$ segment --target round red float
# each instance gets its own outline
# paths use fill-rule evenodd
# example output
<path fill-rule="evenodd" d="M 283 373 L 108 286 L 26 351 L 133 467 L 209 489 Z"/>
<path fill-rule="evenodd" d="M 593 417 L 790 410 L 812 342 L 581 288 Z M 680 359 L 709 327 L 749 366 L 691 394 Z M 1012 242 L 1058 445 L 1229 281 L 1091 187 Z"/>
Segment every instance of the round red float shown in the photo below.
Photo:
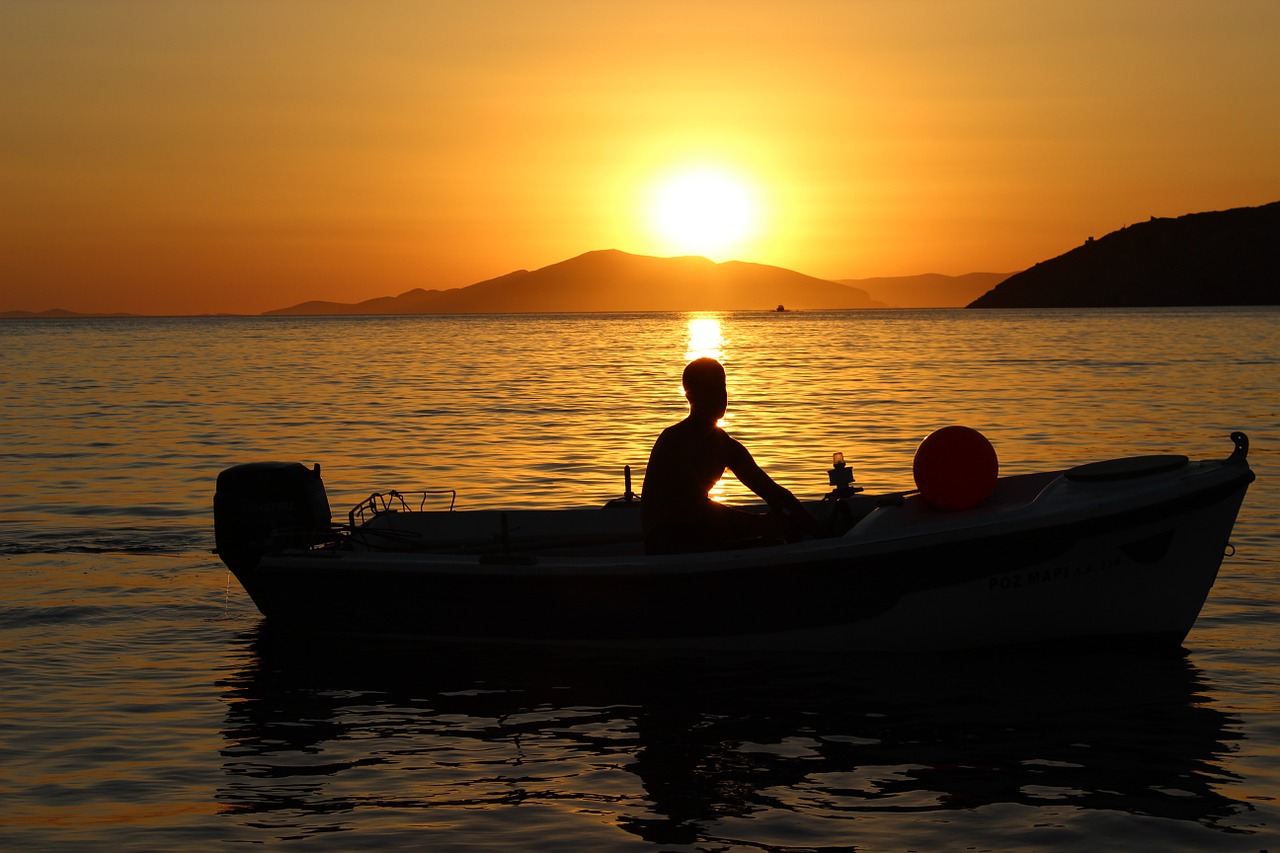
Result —
<path fill-rule="evenodd" d="M 962 510 L 977 506 L 989 496 L 998 478 L 998 461 L 996 453 L 989 440 L 978 431 L 968 427 L 953 425 L 935 431 L 925 438 L 916 451 L 913 462 L 913 473 L 916 484 L 926 502 L 941 510 Z"/>

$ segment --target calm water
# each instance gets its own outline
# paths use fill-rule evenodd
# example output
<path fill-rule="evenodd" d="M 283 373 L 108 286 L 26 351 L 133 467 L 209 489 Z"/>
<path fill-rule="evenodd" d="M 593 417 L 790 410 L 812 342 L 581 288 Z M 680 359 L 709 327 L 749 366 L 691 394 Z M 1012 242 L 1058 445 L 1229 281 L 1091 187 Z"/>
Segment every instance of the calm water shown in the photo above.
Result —
<path fill-rule="evenodd" d="M 780 851 L 1204 849 L 1252 851 L 1280 848 L 1280 486 L 1280 310 L 913 312 L 607 316 L 0 321 L 0 584 L 0 848 L 206 849 L 240 841 L 309 849 Z M 1232 540 L 1235 547 L 1181 658 L 1086 655 L 1056 647 L 968 657 L 882 660 L 675 658 L 297 642 L 265 632 L 255 608 L 210 552 L 213 478 L 230 464 L 265 459 L 320 461 L 336 511 L 382 488 L 452 487 L 464 507 L 592 505 L 622 493 L 624 464 L 640 479 L 653 436 L 683 414 L 678 372 L 689 357 L 716 354 L 730 371 L 729 427 L 776 478 L 800 494 L 822 494 L 832 451 L 842 451 L 869 490 L 909 488 L 913 448 L 934 428 L 957 422 L 983 430 L 1009 474 L 1145 452 L 1225 457 L 1232 428 L 1250 433 L 1257 474 Z M 724 498 L 744 496 L 736 483 L 723 483 Z"/>

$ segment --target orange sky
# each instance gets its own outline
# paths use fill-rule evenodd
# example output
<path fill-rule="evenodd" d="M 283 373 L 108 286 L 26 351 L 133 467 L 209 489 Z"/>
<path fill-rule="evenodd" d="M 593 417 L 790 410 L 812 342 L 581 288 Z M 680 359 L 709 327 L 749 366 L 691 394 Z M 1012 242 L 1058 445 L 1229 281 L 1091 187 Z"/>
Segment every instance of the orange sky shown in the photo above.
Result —
<path fill-rule="evenodd" d="M 694 253 L 654 222 L 653 196 L 667 176 L 694 165 L 739 181 L 753 213 L 750 229 L 717 253 L 831 278 L 1018 270 L 1134 221 L 1280 201 L 1280 4 L 1271 0 L 1075 0 L 1071 2 L 867 0 L 432 2 L 245 2 L 0 0 L 0 308 L 150 313 L 257 312 L 310 299 L 354 301 L 420 287 L 454 287 L 604 248 L 656 255 Z"/>

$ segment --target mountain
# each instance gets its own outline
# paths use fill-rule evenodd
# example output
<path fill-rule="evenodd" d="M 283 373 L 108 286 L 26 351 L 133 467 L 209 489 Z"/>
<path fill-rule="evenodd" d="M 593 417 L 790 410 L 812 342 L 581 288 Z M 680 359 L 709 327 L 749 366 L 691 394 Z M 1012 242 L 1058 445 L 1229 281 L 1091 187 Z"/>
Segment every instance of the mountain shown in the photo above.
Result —
<path fill-rule="evenodd" d="M 78 318 L 134 318 L 142 315 L 126 313 L 83 313 L 54 308 L 38 312 L 15 310 L 0 312 L 0 319 L 55 319 Z"/>
<path fill-rule="evenodd" d="M 898 277 L 885 277 L 861 279 L 840 279 L 840 283 L 854 287 L 867 292 L 872 300 L 891 308 L 933 308 L 964 307 L 1009 277 L 1011 273 L 989 273 L 980 272 L 957 276 L 932 274 Z"/>
<path fill-rule="evenodd" d="M 1192 214 L 1176 218 L 1153 218 L 1147 222 L 1128 226 L 1012 276 L 967 306 L 973 308 L 1264 305 L 1280 304 L 1280 201 L 1262 206 Z"/>
<path fill-rule="evenodd" d="M 660 258 L 628 254 L 617 250 L 595 251 L 533 271 L 521 270 L 461 288 L 442 290 L 414 289 L 393 297 L 381 297 L 357 303 L 311 302 L 264 312 L 268 315 L 609 312 L 727 310 L 771 310 L 782 304 L 789 309 L 841 309 L 878 307 L 864 290 L 777 267 L 736 261 L 717 264 L 703 257 Z"/>

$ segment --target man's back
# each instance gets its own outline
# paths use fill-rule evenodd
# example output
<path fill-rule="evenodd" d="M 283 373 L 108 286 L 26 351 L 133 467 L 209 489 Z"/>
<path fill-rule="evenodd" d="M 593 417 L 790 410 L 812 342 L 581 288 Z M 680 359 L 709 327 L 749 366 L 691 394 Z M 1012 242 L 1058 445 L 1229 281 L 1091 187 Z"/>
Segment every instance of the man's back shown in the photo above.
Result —
<path fill-rule="evenodd" d="M 687 419 L 665 429 L 655 443 L 651 453 L 642 489 L 642 515 L 646 528 L 659 525 L 669 520 L 679 521 L 711 500 L 709 494 L 730 463 L 729 443 L 737 444 L 721 429 L 713 424 Z"/>
<path fill-rule="evenodd" d="M 653 446 L 642 489 L 642 517 L 647 549 L 656 553 L 716 547 L 735 540 L 776 533 L 777 523 L 760 514 L 731 509 L 712 500 L 709 493 L 728 468 L 744 484 L 782 514 L 808 516 L 791 493 L 776 483 L 758 466 L 746 448 L 717 425 L 726 410 L 727 396 L 724 369 L 715 359 L 703 358 L 686 365 L 682 381 L 691 410 L 684 420 L 664 430 Z"/>

